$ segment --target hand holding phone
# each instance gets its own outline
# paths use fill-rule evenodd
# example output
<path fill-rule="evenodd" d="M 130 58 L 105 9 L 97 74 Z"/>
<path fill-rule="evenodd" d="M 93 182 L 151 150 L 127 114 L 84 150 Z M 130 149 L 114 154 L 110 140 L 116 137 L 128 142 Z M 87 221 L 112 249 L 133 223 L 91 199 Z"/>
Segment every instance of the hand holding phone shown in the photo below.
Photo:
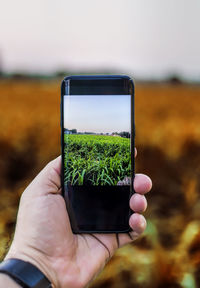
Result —
<path fill-rule="evenodd" d="M 134 189 L 136 193 L 130 198 L 130 207 L 133 211 L 129 220 L 130 226 L 133 231 L 128 234 L 98 234 L 73 234 L 71 228 L 67 211 L 64 199 L 61 195 L 61 183 L 60 179 L 61 167 L 61 157 L 50 162 L 37 176 L 22 194 L 19 207 L 14 238 L 8 253 L 5 259 L 16 258 L 30 262 L 40 269 L 47 277 L 54 287 L 71 287 L 85 287 L 102 269 L 106 262 L 114 253 L 116 249 L 136 239 L 145 230 L 145 220 L 141 214 L 146 208 L 146 200 L 143 195 L 151 189 L 151 181 L 147 176 L 140 174 L 135 176 L 134 183 Z"/>

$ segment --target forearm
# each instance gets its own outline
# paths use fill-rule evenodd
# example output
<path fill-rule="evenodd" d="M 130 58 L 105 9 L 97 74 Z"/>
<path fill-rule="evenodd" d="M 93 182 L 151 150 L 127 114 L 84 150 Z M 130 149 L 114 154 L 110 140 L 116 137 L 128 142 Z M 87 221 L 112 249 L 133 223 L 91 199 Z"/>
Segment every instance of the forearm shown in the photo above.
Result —
<path fill-rule="evenodd" d="M 4 287 L 15 288 L 21 288 L 21 286 L 14 281 L 11 277 L 5 274 L 1 273 L 0 274 L 0 288 L 6 288 Z"/>

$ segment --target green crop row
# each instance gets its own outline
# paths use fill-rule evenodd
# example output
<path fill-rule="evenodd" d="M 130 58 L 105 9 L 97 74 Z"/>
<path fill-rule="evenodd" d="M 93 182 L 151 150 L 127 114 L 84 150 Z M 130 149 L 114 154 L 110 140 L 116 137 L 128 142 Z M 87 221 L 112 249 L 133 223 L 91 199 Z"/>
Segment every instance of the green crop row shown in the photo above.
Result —
<path fill-rule="evenodd" d="M 126 176 L 130 176 L 131 167 L 130 150 L 130 139 L 120 137 L 97 135 L 88 135 L 72 134 L 68 135 L 64 134 L 64 149 L 65 153 L 64 170 L 64 179 L 65 183 L 69 182 L 73 185 L 117 185 L 118 182 L 123 180 Z"/>

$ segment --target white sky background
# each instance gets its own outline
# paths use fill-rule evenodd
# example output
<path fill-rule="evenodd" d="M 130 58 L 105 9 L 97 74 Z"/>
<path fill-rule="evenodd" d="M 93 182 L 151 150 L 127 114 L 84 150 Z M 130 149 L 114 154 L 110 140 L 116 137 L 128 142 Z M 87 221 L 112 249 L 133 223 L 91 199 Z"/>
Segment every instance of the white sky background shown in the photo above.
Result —
<path fill-rule="evenodd" d="M 6 72 L 20 71 L 50 73 L 59 70 L 97 70 L 108 69 L 122 73 L 134 73 L 135 77 L 144 78 L 159 78 L 172 73 L 177 73 L 189 79 L 200 79 L 200 0 L 194 0 L 86 0 L 36 0 L 32 1 L 22 0 L 0 0 L 0 52 L 1 58 L 0 63 Z"/>
<path fill-rule="evenodd" d="M 131 111 L 131 99 L 130 95 L 74 95 L 70 96 L 64 96 L 64 128 L 70 129 L 77 129 L 77 132 L 87 132 L 104 133 L 121 132 L 123 131 L 130 132 Z"/>

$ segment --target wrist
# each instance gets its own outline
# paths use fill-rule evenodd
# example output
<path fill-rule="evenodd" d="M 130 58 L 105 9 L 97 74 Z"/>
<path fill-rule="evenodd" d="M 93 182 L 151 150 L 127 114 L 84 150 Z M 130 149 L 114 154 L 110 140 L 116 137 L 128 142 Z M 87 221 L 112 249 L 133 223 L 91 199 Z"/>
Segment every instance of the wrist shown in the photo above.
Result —
<path fill-rule="evenodd" d="M 12 246 L 11 248 L 6 256 L 4 260 L 12 259 L 13 258 L 21 260 L 28 262 L 32 264 L 40 270 L 46 277 L 51 283 L 53 288 L 58 287 L 57 284 L 55 274 L 51 267 L 50 262 L 40 251 L 36 251 L 35 249 L 23 249 L 23 251 L 15 250 Z"/>

